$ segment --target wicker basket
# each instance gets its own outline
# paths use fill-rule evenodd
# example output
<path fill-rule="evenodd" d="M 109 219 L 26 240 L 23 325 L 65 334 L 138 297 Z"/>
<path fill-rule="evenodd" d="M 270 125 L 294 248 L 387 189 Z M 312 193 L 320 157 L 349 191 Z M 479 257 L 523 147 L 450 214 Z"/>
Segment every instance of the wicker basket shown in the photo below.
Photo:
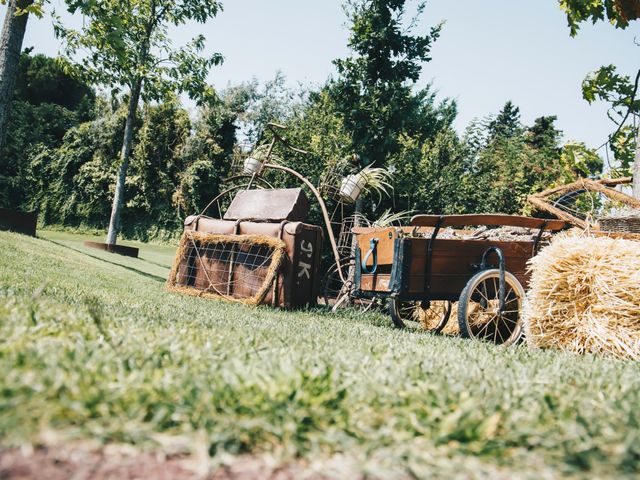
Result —
<path fill-rule="evenodd" d="M 599 223 L 601 230 L 609 232 L 638 233 L 640 234 L 640 216 L 627 216 L 623 217 L 613 217 L 603 218 L 599 220 Z"/>

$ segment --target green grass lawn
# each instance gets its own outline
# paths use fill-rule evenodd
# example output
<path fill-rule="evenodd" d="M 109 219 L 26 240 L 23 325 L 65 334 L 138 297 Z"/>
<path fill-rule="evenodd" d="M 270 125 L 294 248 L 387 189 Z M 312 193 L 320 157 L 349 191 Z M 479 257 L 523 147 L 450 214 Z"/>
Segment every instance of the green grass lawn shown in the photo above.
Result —
<path fill-rule="evenodd" d="M 330 314 L 320 309 L 293 313 L 205 300 L 167 292 L 164 285 L 174 248 L 141 244 L 140 259 L 131 259 L 82 247 L 85 236 L 43 231 L 39 240 L 0 231 L 0 445 L 9 446 L 42 441 L 43 432 L 55 432 L 59 438 L 133 444 L 144 450 L 163 449 L 167 438 L 189 438 L 195 444 L 204 442 L 212 458 L 223 452 L 273 455 L 279 461 L 343 460 L 345 465 L 382 476 L 459 476 L 495 478 L 554 478 L 561 475 L 633 478 L 640 473 L 640 367 L 635 363 L 528 350 L 525 346 L 505 349 L 482 343 L 393 329 L 388 318 L 381 315 Z"/>

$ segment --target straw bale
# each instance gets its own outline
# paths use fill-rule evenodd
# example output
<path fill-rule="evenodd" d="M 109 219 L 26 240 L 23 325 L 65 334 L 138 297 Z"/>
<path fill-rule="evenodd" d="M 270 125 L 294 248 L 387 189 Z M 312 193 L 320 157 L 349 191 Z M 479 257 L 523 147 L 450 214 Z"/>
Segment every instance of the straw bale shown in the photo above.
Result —
<path fill-rule="evenodd" d="M 424 329 L 431 330 L 439 322 L 443 309 L 444 302 L 440 301 L 431 301 L 432 308 L 425 310 L 419 307 L 415 309 L 414 316 L 421 324 Z M 460 333 L 457 318 L 457 303 L 453 303 L 451 309 L 451 313 L 448 321 L 441 333 L 447 335 L 458 336 Z"/>
<path fill-rule="evenodd" d="M 559 236 L 530 261 L 531 277 L 525 310 L 525 330 L 528 344 L 541 348 L 555 348 L 569 352 L 602 354 L 619 358 L 640 359 L 640 242 L 603 237 L 581 236 L 574 233 Z"/>

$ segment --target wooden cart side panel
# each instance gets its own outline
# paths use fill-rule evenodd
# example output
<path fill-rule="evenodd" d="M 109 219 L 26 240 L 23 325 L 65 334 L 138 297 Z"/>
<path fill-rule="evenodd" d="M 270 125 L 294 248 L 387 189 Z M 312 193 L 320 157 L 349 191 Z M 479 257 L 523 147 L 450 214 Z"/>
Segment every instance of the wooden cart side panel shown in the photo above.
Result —
<path fill-rule="evenodd" d="M 457 275 L 435 274 L 432 277 L 432 284 L 429 296 L 433 299 L 457 299 L 464 288 L 473 275 Z M 424 274 L 418 274 L 416 275 L 411 275 L 409 281 L 409 287 L 407 293 L 411 295 L 420 295 L 424 293 Z M 515 273 L 514 275 L 526 290 L 530 277 L 527 273 L 523 273 Z"/>
<path fill-rule="evenodd" d="M 427 227 L 422 227 L 418 228 L 414 227 L 387 227 L 383 228 L 365 227 L 355 227 L 351 230 L 356 234 L 358 245 L 363 259 L 370 249 L 370 241 L 374 238 L 378 239 L 377 250 L 377 260 L 380 267 L 388 266 L 388 270 L 394 261 L 394 245 L 395 241 L 401 234 L 405 235 L 418 233 L 426 237 L 411 237 L 426 240 L 430 238 L 433 228 Z M 373 259 L 371 255 L 366 263 L 369 268 L 373 265 Z M 471 232 L 461 230 L 460 233 L 462 234 Z"/>
<path fill-rule="evenodd" d="M 374 238 L 378 239 L 377 248 L 377 259 L 378 265 L 390 265 L 393 263 L 394 253 L 394 240 L 398 237 L 398 233 L 394 227 L 388 227 L 390 228 L 378 229 L 370 229 L 371 231 L 357 235 L 358 247 L 360 248 L 361 258 L 364 258 L 370 249 L 370 241 Z M 373 264 L 373 256 L 368 257 L 367 266 L 371 267 Z"/>
<path fill-rule="evenodd" d="M 477 272 L 484 253 L 489 247 L 498 247 L 503 251 L 507 270 L 516 276 L 525 287 L 528 283 L 527 262 L 532 256 L 533 242 L 506 242 L 483 240 L 442 239 L 435 241 L 431 269 L 431 298 L 450 299 L 457 298 L 471 277 Z M 400 242 L 410 242 L 410 253 L 404 271 L 410 277 L 403 282 L 405 287 L 400 294 L 419 295 L 425 293 L 425 276 L 427 253 L 429 238 L 406 238 Z M 360 280 L 360 290 L 365 291 L 387 293 L 391 292 L 394 279 L 385 271 L 374 274 L 362 274 Z M 491 257 L 489 263 L 497 263 L 497 258 Z"/>
<path fill-rule="evenodd" d="M 455 275 L 437 274 L 432 277 L 433 282 L 431 291 L 429 297 L 434 300 L 457 300 L 460 294 L 470 279 L 471 275 Z M 360 290 L 364 292 L 374 292 L 382 294 L 389 294 L 391 291 L 391 274 L 362 274 L 360 285 Z M 403 292 L 403 295 L 413 295 L 420 297 L 424 292 L 424 274 L 410 275 L 408 292 Z M 516 277 L 526 289 L 530 278 L 528 274 L 515 274 Z"/>
<path fill-rule="evenodd" d="M 508 242 L 481 240 L 441 239 L 434 242 L 431 272 L 435 275 L 471 275 L 476 271 L 473 267 L 480 264 L 485 251 L 493 246 L 501 249 L 505 257 L 506 269 L 514 274 L 526 271 L 526 263 L 531 258 L 533 251 L 533 242 Z M 427 252 L 429 240 L 413 238 L 405 241 L 411 241 L 411 254 L 409 271 L 412 275 L 425 273 Z M 496 263 L 496 257 L 492 256 L 488 259 L 492 263 Z"/>

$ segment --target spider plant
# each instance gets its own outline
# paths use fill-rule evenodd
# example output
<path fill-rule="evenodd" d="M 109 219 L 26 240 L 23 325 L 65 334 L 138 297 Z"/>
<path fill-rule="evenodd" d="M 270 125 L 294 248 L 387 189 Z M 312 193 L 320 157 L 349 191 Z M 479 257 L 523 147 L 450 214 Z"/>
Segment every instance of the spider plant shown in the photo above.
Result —
<path fill-rule="evenodd" d="M 391 174 L 387 169 L 379 167 L 372 167 L 370 164 L 357 174 L 358 175 L 363 176 L 366 182 L 363 190 L 367 193 L 376 193 L 381 201 L 383 195 L 388 196 L 393 191 Z"/>
<path fill-rule="evenodd" d="M 383 195 L 389 195 L 393 188 L 391 184 L 391 174 L 387 169 L 376 167 L 369 165 L 359 172 L 349 175 L 342 180 L 340 192 L 343 198 L 354 203 L 361 193 L 377 193 L 380 202 Z"/>
<path fill-rule="evenodd" d="M 380 227 L 399 226 L 407 222 L 413 212 L 409 211 L 402 211 L 394 213 L 391 212 L 391 209 L 387 209 L 382 213 L 378 219 L 373 222 L 372 226 L 376 227 Z"/>

